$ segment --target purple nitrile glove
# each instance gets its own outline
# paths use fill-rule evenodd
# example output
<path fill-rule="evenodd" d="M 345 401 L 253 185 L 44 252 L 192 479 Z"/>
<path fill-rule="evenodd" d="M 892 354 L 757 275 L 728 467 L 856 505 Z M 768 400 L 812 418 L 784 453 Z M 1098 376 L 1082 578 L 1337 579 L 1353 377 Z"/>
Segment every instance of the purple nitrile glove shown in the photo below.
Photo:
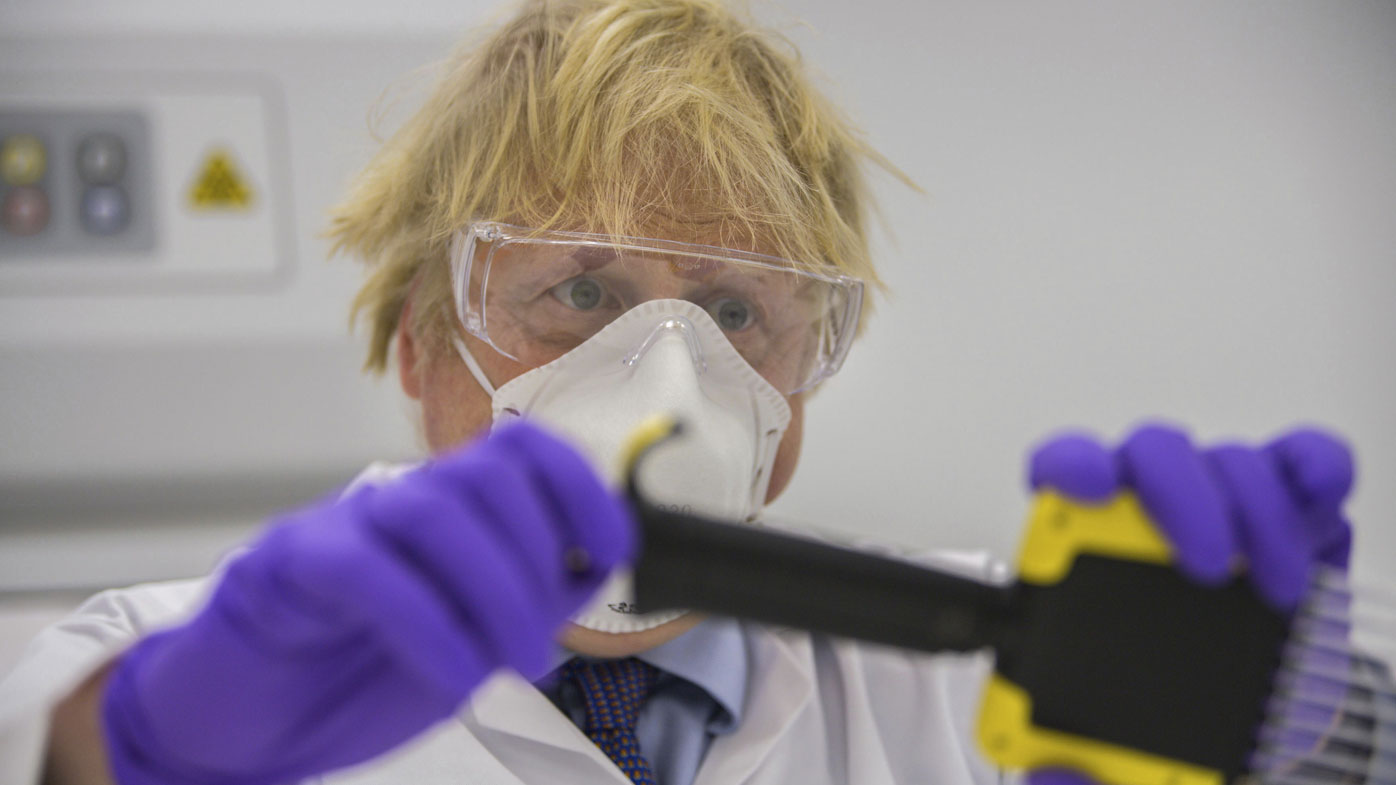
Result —
<path fill-rule="evenodd" d="M 103 699 L 102 720 L 112 772 L 119 785 L 268 785 L 290 782 L 374 758 L 445 718 L 495 669 L 508 666 L 530 677 L 542 674 L 557 629 L 590 597 L 613 567 L 634 555 L 635 533 L 631 513 L 573 450 L 532 425 L 519 423 L 378 487 L 362 487 L 343 498 L 287 515 L 248 552 L 230 565 L 206 607 L 188 623 L 143 639 L 115 666 Z M 590 564 L 577 573 L 568 549 L 584 551 Z"/>
<path fill-rule="evenodd" d="M 1345 568 L 1352 536 L 1341 509 L 1353 482 L 1353 460 L 1347 447 L 1336 438 L 1314 429 L 1295 430 L 1262 449 L 1229 443 L 1199 450 L 1180 429 L 1152 424 L 1135 430 L 1114 452 L 1087 436 L 1069 435 L 1051 439 L 1036 449 L 1030 461 L 1030 482 L 1034 488 L 1050 487 L 1084 501 L 1104 501 L 1121 489 L 1132 490 L 1175 549 L 1179 569 L 1200 582 L 1216 585 L 1230 577 L 1232 565 L 1242 556 L 1259 593 L 1276 608 L 1293 610 L 1304 591 L 1310 568 L 1319 563 Z"/>
<path fill-rule="evenodd" d="M 1229 579 L 1233 565 L 1242 559 L 1259 594 L 1276 609 L 1294 611 L 1303 596 L 1311 569 L 1320 564 L 1346 569 L 1352 533 L 1341 509 L 1355 477 L 1351 453 L 1341 440 L 1316 429 L 1297 429 L 1260 448 L 1228 443 L 1199 450 L 1180 429 L 1156 424 L 1138 428 L 1113 452 L 1087 435 L 1065 435 L 1046 441 L 1034 451 L 1029 465 L 1030 484 L 1036 489 L 1047 487 L 1084 501 L 1105 501 L 1122 489 L 1132 490 L 1173 547 L 1181 572 L 1202 583 L 1217 584 Z M 1071 769 L 1044 769 L 1030 772 L 1030 785 L 1089 785 L 1093 780 Z"/>

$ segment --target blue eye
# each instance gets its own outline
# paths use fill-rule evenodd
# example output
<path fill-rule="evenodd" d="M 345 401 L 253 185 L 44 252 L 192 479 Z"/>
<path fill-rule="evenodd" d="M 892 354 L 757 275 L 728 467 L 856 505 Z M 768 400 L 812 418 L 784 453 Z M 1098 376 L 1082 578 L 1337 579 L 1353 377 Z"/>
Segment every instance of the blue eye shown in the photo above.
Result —
<path fill-rule="evenodd" d="M 550 291 L 553 296 L 565 305 L 576 310 L 587 311 L 597 308 L 602 302 L 604 291 L 600 283 L 590 278 L 578 276 L 553 286 Z"/>
<path fill-rule="evenodd" d="M 708 305 L 707 310 L 719 327 L 725 331 L 735 332 L 746 328 L 756 319 L 751 308 L 745 301 L 732 298 L 722 298 Z"/>

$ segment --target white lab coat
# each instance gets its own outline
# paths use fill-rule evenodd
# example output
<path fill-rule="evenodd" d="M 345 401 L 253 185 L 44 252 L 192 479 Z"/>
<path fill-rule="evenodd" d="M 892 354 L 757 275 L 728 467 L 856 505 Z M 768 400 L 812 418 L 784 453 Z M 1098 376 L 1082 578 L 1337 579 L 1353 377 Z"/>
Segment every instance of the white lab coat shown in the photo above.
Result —
<path fill-rule="evenodd" d="M 990 663 L 985 655 L 926 656 L 756 625 L 745 626 L 750 681 L 741 724 L 732 734 L 715 739 L 693 785 L 934 783 L 938 785 L 997 785 L 1001 777 L 979 757 L 970 734 L 979 694 Z M 518 675 L 501 671 L 486 681 L 452 719 L 444 721 L 397 750 L 364 765 L 322 777 L 323 785 L 522 785 L 526 783 L 569 783 L 575 785 L 627 785 L 628 779 L 544 696 Z M 38 785 L 50 708 L 88 675 L 141 636 L 182 619 L 197 609 L 212 583 L 210 579 L 144 585 L 97 594 L 70 617 L 40 634 L 0 687 L 0 785 Z M 984 558 L 942 557 L 941 564 L 986 577 L 992 565 Z"/>

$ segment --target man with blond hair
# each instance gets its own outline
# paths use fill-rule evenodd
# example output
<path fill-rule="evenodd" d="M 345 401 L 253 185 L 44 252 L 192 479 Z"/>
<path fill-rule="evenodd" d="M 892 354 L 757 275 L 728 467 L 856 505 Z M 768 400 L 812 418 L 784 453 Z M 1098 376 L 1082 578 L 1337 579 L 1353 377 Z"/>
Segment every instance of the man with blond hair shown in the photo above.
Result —
<path fill-rule="evenodd" d="M 654 456 L 641 479 L 656 500 L 748 522 L 787 486 L 797 465 L 807 393 L 841 367 L 878 284 L 865 237 L 865 166 L 889 167 L 811 86 L 791 46 L 711 0 L 538 0 L 455 58 L 424 105 L 382 148 L 333 215 L 335 245 L 368 261 L 370 276 L 352 307 L 370 325 L 369 370 L 395 368 L 405 394 L 418 401 L 430 458 L 415 467 L 373 466 L 346 491 L 281 517 L 213 579 L 107 591 L 43 635 L 0 692 L 0 771 L 5 782 L 268 785 L 318 778 L 337 783 L 764 783 L 997 782 L 968 739 L 975 697 L 988 663 L 983 656 L 929 657 L 684 612 L 649 613 L 634 604 L 625 569 L 637 550 L 632 514 L 616 491 L 619 444 L 640 419 L 662 410 L 688 422 L 687 437 Z M 1249 557 L 1258 590 L 1277 607 L 1292 609 L 1311 563 L 1346 559 L 1347 529 L 1339 509 L 1352 479 L 1346 448 L 1318 432 L 1295 432 L 1262 450 L 1236 446 L 1198 452 L 1178 430 L 1149 426 L 1112 451 L 1082 436 L 1052 439 L 1033 456 L 1033 482 L 1092 500 L 1135 489 L 1174 543 L 1182 570 L 1204 583 L 1225 579 L 1238 555 Z M 937 564 L 987 578 L 984 561 L 945 555 Z"/>

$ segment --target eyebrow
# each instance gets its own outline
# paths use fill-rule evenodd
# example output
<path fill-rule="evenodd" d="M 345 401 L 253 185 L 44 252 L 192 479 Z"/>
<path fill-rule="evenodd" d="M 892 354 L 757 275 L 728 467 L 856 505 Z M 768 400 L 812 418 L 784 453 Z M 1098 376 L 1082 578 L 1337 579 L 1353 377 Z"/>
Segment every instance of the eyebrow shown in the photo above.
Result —
<path fill-rule="evenodd" d="M 715 273 L 722 269 L 722 263 L 718 260 L 699 257 L 677 256 L 671 256 L 664 259 L 669 271 L 677 277 L 687 280 L 698 281 L 709 281 Z"/>
<path fill-rule="evenodd" d="M 630 257 L 647 264 L 663 264 L 670 273 L 679 278 L 694 281 L 705 281 L 711 279 L 715 273 L 722 269 L 722 263 L 718 260 L 660 252 L 653 257 L 643 254 L 637 256 L 623 253 L 611 248 L 587 245 L 578 245 L 567 255 L 567 259 L 578 266 L 583 273 L 605 267 L 619 260 Z"/>
<path fill-rule="evenodd" d="M 653 256 L 647 253 L 633 254 L 610 247 L 596 245 L 578 244 L 566 254 L 565 259 L 576 266 L 581 273 L 588 273 L 628 259 L 647 264 L 662 264 L 669 274 L 677 278 L 694 282 L 709 284 L 725 281 L 734 274 L 739 280 L 752 282 L 759 287 L 766 288 L 773 275 L 775 280 L 784 281 L 788 274 L 797 271 L 789 270 L 759 271 L 755 273 L 730 271 L 722 260 L 699 255 L 677 254 L 672 252 L 656 251 Z M 792 289 L 805 292 L 813 282 L 796 279 L 800 282 Z"/>
<path fill-rule="evenodd" d="M 615 250 L 594 246 L 581 245 L 576 247 L 568 254 L 568 258 L 579 266 L 583 272 L 587 272 L 604 267 L 617 260 L 619 256 Z"/>

